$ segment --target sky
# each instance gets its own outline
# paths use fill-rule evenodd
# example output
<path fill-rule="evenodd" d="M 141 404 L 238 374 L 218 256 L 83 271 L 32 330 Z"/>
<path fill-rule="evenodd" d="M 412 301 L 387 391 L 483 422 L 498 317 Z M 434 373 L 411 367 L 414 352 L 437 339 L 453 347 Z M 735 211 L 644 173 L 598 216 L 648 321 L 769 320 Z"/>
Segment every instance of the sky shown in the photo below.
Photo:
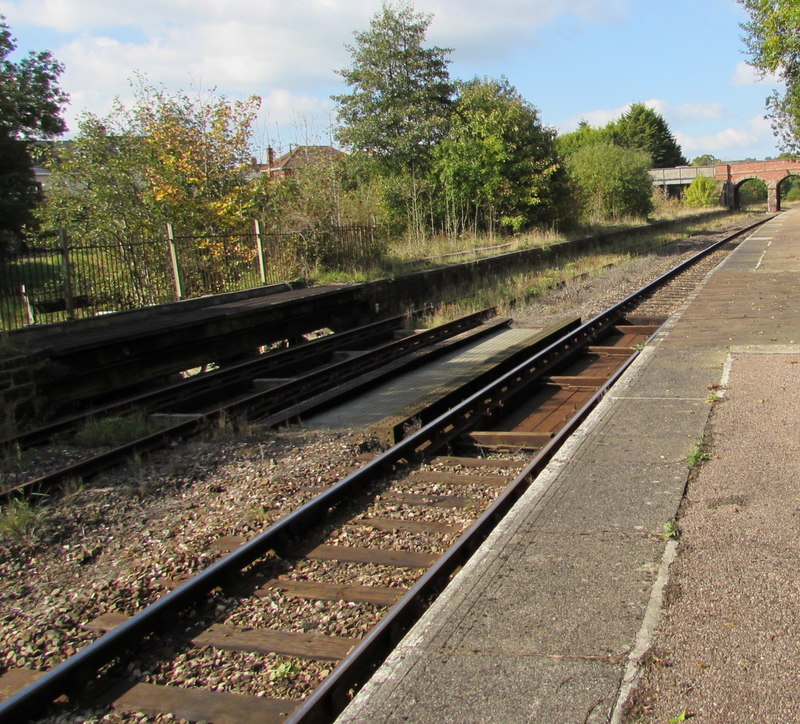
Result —
<path fill-rule="evenodd" d="M 453 80 L 504 76 L 540 112 L 541 121 L 562 133 L 574 130 L 582 119 L 597 127 L 621 115 L 631 103 L 643 102 L 664 116 L 688 160 L 709 153 L 723 160 L 760 159 L 780 153 L 765 113 L 765 97 L 777 86 L 774 79 L 761 79 L 747 62 L 740 24 L 747 19 L 744 9 L 733 0 L 411 0 L 414 11 L 432 16 L 425 45 L 451 48 L 449 72 Z M 382 0 L 0 0 L 0 10 L 18 43 L 17 58 L 31 50 L 49 50 L 65 67 L 60 86 L 72 97 L 64 115 L 73 133 L 83 112 L 104 116 L 115 98 L 130 103 L 134 75 L 143 74 L 151 84 L 191 94 L 214 92 L 232 99 L 258 94 L 263 100 L 253 139 L 261 161 L 268 145 L 285 152 L 291 145 L 331 143 L 337 112 L 329 96 L 349 90 L 335 70 L 347 67 L 352 59 L 346 47 L 380 9 Z"/>

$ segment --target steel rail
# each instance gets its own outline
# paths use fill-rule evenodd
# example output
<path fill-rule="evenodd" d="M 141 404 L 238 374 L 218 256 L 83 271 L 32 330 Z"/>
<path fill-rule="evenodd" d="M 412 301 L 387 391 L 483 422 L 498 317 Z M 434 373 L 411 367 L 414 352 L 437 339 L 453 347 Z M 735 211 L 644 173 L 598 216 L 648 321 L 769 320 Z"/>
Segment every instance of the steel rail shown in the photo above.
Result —
<path fill-rule="evenodd" d="M 479 326 L 484 319 L 494 314 L 494 308 L 488 308 L 402 339 L 388 342 L 349 360 L 331 364 L 294 380 L 231 402 L 225 402 L 193 418 L 170 425 L 162 429 L 99 454 L 0 491 L 0 499 L 46 491 L 66 480 L 91 476 L 116 465 L 134 455 L 161 448 L 173 441 L 197 434 L 218 419 L 265 409 L 283 409 L 321 390 L 376 369 L 387 362 Z"/>
<path fill-rule="evenodd" d="M 0 448 L 17 446 L 23 449 L 46 442 L 56 434 L 76 427 L 87 420 L 102 415 L 113 415 L 138 407 L 149 409 L 178 400 L 184 403 L 185 398 L 192 398 L 223 387 L 230 387 L 251 379 L 256 375 L 273 374 L 277 371 L 326 356 L 347 345 L 376 337 L 399 327 L 411 315 L 403 314 L 317 339 L 263 355 L 258 358 L 237 363 L 218 370 L 159 387 L 154 390 L 129 396 L 121 400 L 97 406 L 83 412 L 56 420 L 48 424 L 13 435 L 0 440 Z"/>
<path fill-rule="evenodd" d="M 77 693 L 92 674 L 132 649 L 145 638 L 172 625 L 178 613 L 189 608 L 216 588 L 233 585 L 243 569 L 272 550 L 287 549 L 292 540 L 302 538 L 311 526 L 328 517 L 343 503 L 351 499 L 354 492 L 399 467 L 426 459 L 462 433 L 496 414 L 507 400 L 589 344 L 593 338 L 618 322 L 630 309 L 668 281 L 716 249 L 765 222 L 761 221 L 715 243 L 566 335 L 411 435 L 247 542 L 54 668 L 0 704 L 0 724 L 12 724 L 34 716 L 61 695 Z M 401 634 L 410 624 L 409 611 L 421 612 L 428 604 L 420 597 L 419 588 L 432 592 L 444 579 L 426 574 L 396 606 L 398 613 L 390 612 L 396 625 L 380 625 L 330 675 L 321 686 L 289 720 L 293 722 L 329 721 L 346 701 L 349 689 L 364 682 L 366 673 L 380 665 L 376 659 L 360 664 L 356 676 L 355 651 L 387 649 L 379 637 Z M 472 547 L 486 531 L 482 526 L 493 520 L 519 496 L 507 490 L 458 541 Z M 458 548 L 445 553 L 447 563 L 440 565 L 443 571 L 462 555 Z M 563 442 L 564 436 L 558 434 L 540 453 L 555 451 L 557 442 Z M 516 480 L 532 474 L 527 468 Z M 580 414 L 589 414 L 585 405 Z M 528 467 L 532 470 L 538 456 Z"/>

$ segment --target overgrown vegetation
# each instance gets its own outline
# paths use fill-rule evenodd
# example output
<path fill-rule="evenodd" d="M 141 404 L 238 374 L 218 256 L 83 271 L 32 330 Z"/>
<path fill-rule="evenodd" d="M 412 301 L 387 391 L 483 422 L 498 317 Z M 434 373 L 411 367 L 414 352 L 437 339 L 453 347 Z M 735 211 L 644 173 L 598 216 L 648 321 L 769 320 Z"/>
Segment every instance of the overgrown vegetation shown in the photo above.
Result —
<path fill-rule="evenodd" d="M 89 422 L 75 434 L 75 443 L 87 447 L 115 447 L 147 435 L 153 432 L 152 428 L 143 417 L 136 416 L 127 418 L 115 416 Z"/>
<path fill-rule="evenodd" d="M 262 101 L 256 95 L 237 103 L 211 93 L 170 93 L 141 77 L 133 79 L 134 97 L 128 105 L 118 101 L 108 116 L 83 115 L 74 140 L 49 145 L 43 155 L 51 171 L 49 195 L 37 214 L 43 235 L 27 239 L 28 251 L 16 256 L 0 286 L 13 291 L 0 300 L 2 315 L 17 324 L 49 320 L 53 309 L 64 317 L 81 315 L 80 308 L 110 311 L 296 278 L 359 280 L 403 271 L 405 261 L 512 243 L 518 248 L 587 233 L 610 224 L 640 223 L 655 211 L 649 166 L 682 164 L 685 160 L 663 117 L 642 103 L 633 104 L 620 118 L 597 130 L 584 123 L 575 132 L 561 136 L 541 122 L 539 110 L 504 78 L 451 79 L 448 68 L 451 49 L 427 46 L 425 39 L 432 18 L 406 4 L 385 3 L 349 46 L 350 64 L 339 71 L 349 91 L 335 97 L 339 124 L 335 135 L 347 152 L 319 146 L 303 147 L 290 171 L 253 163 L 253 121 Z M 43 265 L 48 277 L 36 280 L 27 272 Z M 61 254 L 70 243 L 78 245 L 69 260 Z"/>
<path fill-rule="evenodd" d="M 693 208 L 708 207 L 719 205 L 720 197 L 720 191 L 715 180 L 707 176 L 697 176 L 687 188 L 684 195 L 684 203 L 688 206 Z"/>
<path fill-rule="evenodd" d="M 783 90 L 775 90 L 767 99 L 768 114 L 772 121 L 773 128 L 785 150 L 796 153 L 800 150 L 800 11 L 796 0 L 739 0 L 749 13 L 749 22 L 742 24 L 746 33 L 745 40 L 752 64 L 762 75 L 774 72 L 783 84 Z"/>

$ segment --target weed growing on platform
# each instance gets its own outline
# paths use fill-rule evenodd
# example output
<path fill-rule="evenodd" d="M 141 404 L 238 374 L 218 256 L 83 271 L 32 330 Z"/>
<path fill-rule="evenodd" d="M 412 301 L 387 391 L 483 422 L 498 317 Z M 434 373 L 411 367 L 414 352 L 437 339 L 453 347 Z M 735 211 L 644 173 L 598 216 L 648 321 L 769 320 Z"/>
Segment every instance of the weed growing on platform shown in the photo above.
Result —
<path fill-rule="evenodd" d="M 670 520 L 665 523 L 663 527 L 663 531 L 660 537 L 664 540 L 677 540 L 680 536 L 680 530 L 678 525 L 676 521 Z"/>
<path fill-rule="evenodd" d="M 703 439 L 701 438 L 694 446 L 689 456 L 688 462 L 689 468 L 694 468 L 698 466 L 703 462 L 711 459 L 711 454 L 703 450 Z"/>

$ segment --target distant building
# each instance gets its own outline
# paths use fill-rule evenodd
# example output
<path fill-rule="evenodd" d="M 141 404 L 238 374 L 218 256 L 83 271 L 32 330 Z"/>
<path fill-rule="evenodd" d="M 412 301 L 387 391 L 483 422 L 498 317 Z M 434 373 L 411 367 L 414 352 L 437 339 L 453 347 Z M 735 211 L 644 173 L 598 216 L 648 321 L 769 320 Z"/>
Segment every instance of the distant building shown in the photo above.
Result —
<path fill-rule="evenodd" d="M 268 149 L 268 161 L 266 168 L 262 167 L 258 170 L 263 173 L 268 173 L 270 178 L 279 179 L 291 176 L 299 169 L 320 165 L 326 161 L 336 160 L 345 156 L 345 153 L 331 146 L 303 145 L 292 149 L 287 153 L 275 159 L 273 149 Z"/>

